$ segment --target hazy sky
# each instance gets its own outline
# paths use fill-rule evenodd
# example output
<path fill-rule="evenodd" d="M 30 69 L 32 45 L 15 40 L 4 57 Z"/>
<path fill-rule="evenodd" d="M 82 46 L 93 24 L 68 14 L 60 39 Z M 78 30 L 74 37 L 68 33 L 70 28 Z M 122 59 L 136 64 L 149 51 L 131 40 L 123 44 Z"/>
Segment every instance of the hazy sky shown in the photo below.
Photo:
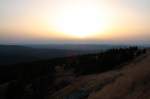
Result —
<path fill-rule="evenodd" d="M 65 42 L 70 43 L 70 42 L 85 43 L 92 43 L 96 42 L 105 43 L 145 43 L 150 44 L 150 0 L 0 0 L 0 43 L 61 43 Z"/>

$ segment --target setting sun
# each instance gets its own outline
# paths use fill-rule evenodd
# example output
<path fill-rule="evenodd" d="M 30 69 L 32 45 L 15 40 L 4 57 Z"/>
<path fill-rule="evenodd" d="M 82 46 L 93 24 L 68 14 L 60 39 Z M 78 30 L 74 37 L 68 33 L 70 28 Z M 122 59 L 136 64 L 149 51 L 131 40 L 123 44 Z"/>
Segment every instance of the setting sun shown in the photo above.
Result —
<path fill-rule="evenodd" d="M 16 0 L 13 3 L 12 0 L 2 0 L 0 5 L 3 9 L 0 9 L 1 13 L 0 30 L 0 41 L 3 42 L 33 42 L 31 41 L 38 42 L 79 42 L 120 42 L 133 42 L 134 40 L 146 42 L 149 41 L 150 34 L 149 33 L 150 29 L 149 26 L 149 15 L 150 17 L 149 10 L 149 3 L 145 2 L 141 3 L 135 3 L 130 0 L 126 0 L 122 1 L 122 0 L 117 1 L 111 0 L 37 0 L 39 1 L 31 0 L 25 0 L 24 2 Z"/>
<path fill-rule="evenodd" d="M 89 7 L 83 6 L 85 7 L 81 6 L 83 7 L 74 8 L 76 7 L 66 8 L 65 7 L 64 12 L 61 13 L 57 19 L 56 17 L 56 26 L 57 30 L 59 30 L 61 32 L 65 33 L 67 35 L 72 36 L 78 38 L 87 38 L 97 34 L 98 33 L 102 33 L 105 29 L 107 25 L 108 27 L 108 23 L 106 17 L 104 17 L 105 14 L 103 13 L 99 14 L 98 10 L 95 7 L 91 6 L 87 6 Z M 100 11 L 103 12 L 105 11 Z"/>

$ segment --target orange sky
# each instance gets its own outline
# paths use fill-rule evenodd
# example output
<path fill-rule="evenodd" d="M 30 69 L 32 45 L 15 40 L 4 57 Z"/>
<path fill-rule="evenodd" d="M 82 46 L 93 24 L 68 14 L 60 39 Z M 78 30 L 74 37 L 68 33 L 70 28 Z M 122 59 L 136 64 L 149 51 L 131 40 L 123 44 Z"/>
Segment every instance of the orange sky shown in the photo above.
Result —
<path fill-rule="evenodd" d="M 70 41 L 87 42 L 85 41 L 106 42 L 140 42 L 149 43 L 150 41 L 150 12 L 150 0 L 12 0 L 2 0 L 0 3 L 0 42 L 8 43 L 11 42 L 49 42 L 51 41 L 56 42 L 63 41 L 65 42 Z"/>

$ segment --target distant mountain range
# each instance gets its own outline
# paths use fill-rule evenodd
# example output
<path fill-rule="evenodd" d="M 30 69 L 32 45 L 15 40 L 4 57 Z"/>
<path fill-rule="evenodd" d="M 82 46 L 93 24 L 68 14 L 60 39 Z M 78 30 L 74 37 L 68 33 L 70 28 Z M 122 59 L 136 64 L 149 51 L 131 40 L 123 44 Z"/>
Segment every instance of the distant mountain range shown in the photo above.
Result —
<path fill-rule="evenodd" d="M 35 48 L 42 48 L 57 49 L 61 49 L 65 50 L 63 49 L 68 50 L 78 50 L 82 51 L 80 50 L 85 51 L 91 51 L 104 50 L 116 47 L 126 47 L 122 45 L 118 45 L 104 44 L 42 44 L 44 45 L 40 44 L 42 45 L 39 44 L 37 45 L 25 45 L 27 46 Z"/>
<path fill-rule="evenodd" d="M 48 45 L 49 44 L 45 45 L 12 45 L 0 45 L 0 65 L 8 65 L 23 62 L 27 62 L 31 61 L 40 60 L 49 59 L 59 57 L 65 57 L 69 56 L 82 54 L 95 53 L 112 48 L 120 47 L 122 46 L 105 45 L 82 44 L 54 44 Z"/>

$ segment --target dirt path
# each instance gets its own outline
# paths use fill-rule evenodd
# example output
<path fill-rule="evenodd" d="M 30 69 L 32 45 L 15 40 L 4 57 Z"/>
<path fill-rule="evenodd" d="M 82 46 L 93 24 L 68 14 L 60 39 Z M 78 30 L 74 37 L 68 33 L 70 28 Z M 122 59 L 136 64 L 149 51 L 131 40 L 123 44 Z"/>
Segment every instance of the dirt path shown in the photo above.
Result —
<path fill-rule="evenodd" d="M 140 60 L 135 62 L 137 63 L 132 63 L 126 66 L 121 70 L 122 76 L 118 77 L 115 82 L 111 83 L 106 86 L 101 90 L 100 90 L 95 93 L 89 94 L 91 95 L 87 98 L 90 99 L 150 99 L 150 53 L 148 52 L 146 57 L 140 61 Z"/>

